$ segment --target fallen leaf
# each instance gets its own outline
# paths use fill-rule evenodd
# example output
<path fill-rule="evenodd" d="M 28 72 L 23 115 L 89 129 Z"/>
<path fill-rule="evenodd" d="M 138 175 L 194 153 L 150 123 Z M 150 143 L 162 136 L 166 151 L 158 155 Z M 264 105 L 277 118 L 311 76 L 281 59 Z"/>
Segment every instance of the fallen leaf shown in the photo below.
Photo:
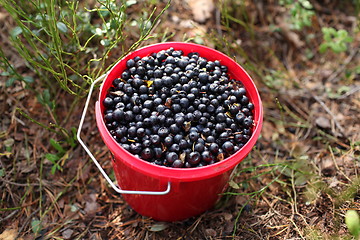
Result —
<path fill-rule="evenodd" d="M 217 155 L 217 160 L 220 161 L 224 160 L 225 158 L 224 153 L 221 153 Z"/>
<path fill-rule="evenodd" d="M 17 235 L 17 230 L 15 229 L 7 229 L 1 234 L 0 235 L 0 240 L 15 240 Z"/>
<path fill-rule="evenodd" d="M 95 194 L 90 194 L 88 197 L 87 201 L 86 199 L 85 207 L 84 211 L 89 215 L 94 215 L 98 210 L 100 206 L 96 201 L 97 197 L 97 195 Z"/>
<path fill-rule="evenodd" d="M 321 116 L 317 118 L 316 118 L 315 122 L 317 126 L 321 127 L 322 128 L 327 129 L 331 128 L 331 123 L 329 119 L 325 117 Z"/>
<path fill-rule="evenodd" d="M 217 233 L 214 229 L 210 228 L 208 229 L 206 229 L 205 232 L 207 236 L 211 237 L 215 237 L 217 234 Z"/>
<path fill-rule="evenodd" d="M 9 138 L 5 140 L 4 141 L 3 143 L 5 147 L 11 147 L 15 142 L 16 141 L 12 138 Z"/>
<path fill-rule="evenodd" d="M 145 80 L 145 82 L 148 88 L 149 87 L 153 84 L 154 81 L 146 80 Z"/>
<path fill-rule="evenodd" d="M 336 171 L 334 163 L 331 159 L 323 159 L 321 162 L 321 173 L 326 177 L 330 177 L 335 175 Z"/>
<path fill-rule="evenodd" d="M 70 239 L 74 231 L 72 229 L 68 229 L 62 232 L 62 237 L 65 239 Z"/>
<path fill-rule="evenodd" d="M 125 93 L 121 91 L 112 91 L 114 92 L 110 92 L 110 93 L 115 95 L 118 96 L 122 97 Z"/>
<path fill-rule="evenodd" d="M 225 221 L 231 221 L 233 217 L 234 216 L 230 213 L 225 213 L 227 212 L 223 213 L 223 214 Z"/>

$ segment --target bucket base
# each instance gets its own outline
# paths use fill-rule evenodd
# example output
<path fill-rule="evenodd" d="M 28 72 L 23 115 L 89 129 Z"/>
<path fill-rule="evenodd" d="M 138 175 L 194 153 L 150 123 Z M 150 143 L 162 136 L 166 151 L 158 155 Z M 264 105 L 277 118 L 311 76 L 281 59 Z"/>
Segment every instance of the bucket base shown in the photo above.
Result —
<path fill-rule="evenodd" d="M 171 222 L 184 220 L 191 217 L 199 215 L 212 208 L 219 199 L 221 194 L 226 186 L 230 176 L 231 170 L 225 173 L 212 178 L 189 182 L 171 182 L 171 189 L 169 194 L 159 196 L 151 195 L 124 194 L 123 197 L 128 204 L 137 212 L 142 215 L 155 219 L 153 220 Z M 146 177 L 136 171 L 133 171 L 120 161 L 113 162 L 114 171 L 117 179 L 120 180 L 118 183 L 122 189 L 136 189 L 144 191 L 163 191 L 167 186 L 168 183 L 152 177 Z"/>

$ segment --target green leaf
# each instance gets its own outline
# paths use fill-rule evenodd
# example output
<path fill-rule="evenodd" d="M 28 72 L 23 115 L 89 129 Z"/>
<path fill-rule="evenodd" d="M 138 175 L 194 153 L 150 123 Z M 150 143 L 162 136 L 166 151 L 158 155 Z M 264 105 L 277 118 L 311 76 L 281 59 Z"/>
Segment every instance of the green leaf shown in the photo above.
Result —
<path fill-rule="evenodd" d="M 105 46 L 109 46 L 111 42 L 110 40 L 106 39 L 102 39 L 100 42 L 101 45 Z"/>
<path fill-rule="evenodd" d="M 60 143 L 51 138 L 50 140 L 50 144 L 60 153 L 64 153 L 66 152 L 64 148 L 59 144 Z"/>
<path fill-rule="evenodd" d="M 45 103 L 49 103 L 50 101 L 50 93 L 48 89 L 45 89 L 43 92 L 43 98 L 45 102 Z"/>
<path fill-rule="evenodd" d="M 18 26 L 14 28 L 13 28 L 11 32 L 10 31 L 10 36 L 13 38 L 15 38 L 22 33 L 22 28 Z"/>
<path fill-rule="evenodd" d="M 331 44 L 331 48 L 335 53 L 339 53 L 345 50 L 344 49 L 340 44 Z"/>
<path fill-rule="evenodd" d="M 348 228 L 350 233 L 357 238 L 359 237 L 360 233 L 360 221 L 359 216 L 357 212 L 358 211 L 352 210 L 348 210 L 345 216 L 345 222 Z"/>
<path fill-rule="evenodd" d="M 137 3 L 137 1 L 135 0 L 127 0 L 126 3 L 127 8 L 128 7 L 133 5 Z"/>
<path fill-rule="evenodd" d="M 360 74 L 360 66 L 356 66 L 358 67 L 355 67 L 354 71 L 356 74 Z"/>
<path fill-rule="evenodd" d="M 168 224 L 166 223 L 159 222 L 161 223 L 156 223 L 151 226 L 149 230 L 153 232 L 158 232 L 164 230 L 168 227 Z"/>
<path fill-rule="evenodd" d="M 57 22 L 57 27 L 61 32 L 66 33 L 68 30 L 67 26 L 62 22 Z"/>
<path fill-rule="evenodd" d="M 6 82 L 6 87 L 8 87 L 12 86 L 15 81 L 17 78 L 15 77 L 10 77 Z"/>
<path fill-rule="evenodd" d="M 39 233 L 42 227 L 41 225 L 41 221 L 37 219 L 33 219 L 31 222 L 32 231 L 35 233 Z"/>
<path fill-rule="evenodd" d="M 98 13 L 100 16 L 105 17 L 109 15 L 109 10 L 106 8 L 108 7 L 102 6 L 101 7 L 98 11 Z"/>
<path fill-rule="evenodd" d="M 324 43 L 322 43 L 319 47 L 319 52 L 322 53 L 326 52 L 327 48 L 328 48 L 328 44 Z"/>
<path fill-rule="evenodd" d="M 0 177 L 6 176 L 5 175 L 5 169 L 1 168 L 0 169 Z"/>
<path fill-rule="evenodd" d="M 76 205 L 69 205 L 72 207 L 70 208 L 71 212 L 75 212 L 79 210 L 79 207 Z"/>
<path fill-rule="evenodd" d="M 57 163 L 56 165 L 55 163 L 51 168 L 51 174 L 54 175 L 58 167 Z"/>
<path fill-rule="evenodd" d="M 351 90 L 352 89 L 348 86 L 347 86 L 343 85 L 345 86 L 340 86 L 337 91 L 338 94 L 342 94 L 347 92 Z"/>
<path fill-rule="evenodd" d="M 23 81 L 27 83 L 33 83 L 34 81 L 33 77 L 29 76 L 25 76 L 24 78 L 23 76 Z"/>
<path fill-rule="evenodd" d="M 48 154 L 45 154 L 46 159 L 47 159 L 53 163 L 56 164 L 56 160 L 57 162 L 60 158 L 60 157 L 54 154 L 46 153 Z"/>
<path fill-rule="evenodd" d="M 349 36 L 348 36 L 345 38 L 344 39 L 345 42 L 349 42 L 349 43 L 353 42 L 353 38 Z"/>
<path fill-rule="evenodd" d="M 6 71 L 2 72 L 1 71 L 0 76 L 10 76 L 10 72 Z"/>
<path fill-rule="evenodd" d="M 301 186 L 306 184 L 307 183 L 307 179 L 306 175 L 303 174 L 298 172 L 300 174 L 295 174 L 295 180 L 294 182 L 295 186 Z"/>
<path fill-rule="evenodd" d="M 240 188 L 238 184 L 232 180 L 229 182 L 229 186 L 235 189 L 239 189 Z"/>
<path fill-rule="evenodd" d="M 348 32 L 346 30 L 342 29 L 340 29 L 337 33 L 338 37 L 343 38 L 347 37 L 348 36 Z"/>
<path fill-rule="evenodd" d="M 5 147 L 10 147 L 14 145 L 15 141 L 13 138 L 9 138 L 5 140 L 4 141 L 3 143 Z"/>

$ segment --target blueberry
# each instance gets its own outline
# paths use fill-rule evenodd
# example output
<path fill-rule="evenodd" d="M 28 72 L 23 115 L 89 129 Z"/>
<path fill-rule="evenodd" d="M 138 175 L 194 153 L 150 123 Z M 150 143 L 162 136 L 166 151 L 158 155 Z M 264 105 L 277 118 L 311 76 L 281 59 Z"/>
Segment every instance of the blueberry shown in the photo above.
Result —
<path fill-rule="evenodd" d="M 131 59 L 127 60 L 126 64 L 127 68 L 130 68 L 135 66 L 135 62 L 134 59 Z"/>
<path fill-rule="evenodd" d="M 145 136 L 145 129 L 141 127 L 137 129 L 136 132 L 137 137 L 140 137 L 141 138 Z"/>
<path fill-rule="evenodd" d="M 104 118 L 105 120 L 105 122 L 112 122 L 114 120 L 113 117 L 113 113 L 110 112 L 110 113 L 105 114 Z"/>
<path fill-rule="evenodd" d="M 166 153 L 166 161 L 170 164 L 172 164 L 179 158 L 177 153 L 173 152 L 170 152 Z"/>
<path fill-rule="evenodd" d="M 214 156 L 208 151 L 204 151 L 201 153 L 201 157 L 204 162 L 209 163 L 213 161 L 214 160 Z"/>
<path fill-rule="evenodd" d="M 146 149 L 142 150 L 141 154 L 141 158 L 145 160 L 151 160 L 149 159 L 153 158 L 154 154 L 153 150 L 150 148 L 144 148 Z"/>
<path fill-rule="evenodd" d="M 199 136 L 198 132 L 193 131 L 189 133 L 189 139 L 193 142 L 198 141 L 196 140 L 200 137 Z"/>
<path fill-rule="evenodd" d="M 108 97 L 106 97 L 103 101 L 103 103 L 104 107 L 109 108 L 111 108 L 112 107 L 114 103 L 112 98 Z"/>
<path fill-rule="evenodd" d="M 201 156 L 199 152 L 191 152 L 189 156 L 187 161 L 193 166 L 194 166 L 200 163 L 201 159 Z"/>
<path fill-rule="evenodd" d="M 176 143 L 172 144 L 169 148 L 169 151 L 177 152 L 181 149 L 180 148 L 179 144 L 174 144 Z"/>
<path fill-rule="evenodd" d="M 163 138 L 167 137 L 169 133 L 169 132 L 168 128 L 164 127 L 160 127 L 162 128 L 159 128 L 158 133 L 159 136 Z"/>
<path fill-rule="evenodd" d="M 204 144 L 200 143 L 196 143 L 194 146 L 194 151 L 199 152 L 203 152 L 205 148 Z"/>
<path fill-rule="evenodd" d="M 163 151 L 162 151 L 161 147 L 155 147 L 154 149 L 153 147 L 154 155 L 154 156 L 156 159 L 160 159 L 162 156 Z"/>
<path fill-rule="evenodd" d="M 249 118 L 245 118 L 243 121 L 243 125 L 248 128 L 252 126 L 253 122 L 253 120 Z"/>
<path fill-rule="evenodd" d="M 165 137 L 164 141 L 163 141 L 165 146 L 169 147 L 170 146 L 173 144 L 173 138 L 170 134 L 169 136 Z"/>
<path fill-rule="evenodd" d="M 184 163 L 180 160 L 178 159 L 174 161 L 172 165 L 173 168 L 179 168 L 183 167 Z"/>
<path fill-rule="evenodd" d="M 157 145 L 161 143 L 161 139 L 159 135 L 151 135 L 150 137 L 150 141 L 155 145 Z"/>
<path fill-rule="evenodd" d="M 222 149 L 226 152 L 229 153 L 233 151 L 234 147 L 233 143 L 229 142 L 231 141 L 227 141 L 222 145 Z"/>

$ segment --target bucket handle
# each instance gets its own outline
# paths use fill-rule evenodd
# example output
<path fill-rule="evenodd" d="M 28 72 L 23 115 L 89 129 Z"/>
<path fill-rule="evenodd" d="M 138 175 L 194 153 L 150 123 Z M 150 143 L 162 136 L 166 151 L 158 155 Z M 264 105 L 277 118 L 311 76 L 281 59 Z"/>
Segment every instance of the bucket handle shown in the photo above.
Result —
<path fill-rule="evenodd" d="M 128 190 L 124 190 L 115 185 L 101 166 L 89 149 L 82 140 L 81 137 L 81 132 L 89 104 L 93 90 L 95 84 L 104 79 L 107 75 L 108 74 L 103 74 L 103 75 L 96 79 L 91 85 L 89 91 L 83 111 L 80 121 L 77 133 L 77 139 L 81 145 L 90 157 L 104 177 L 110 185 L 117 193 L 124 194 L 131 194 L 152 195 L 164 195 L 169 193 L 171 188 L 171 184 L 169 181 L 167 184 L 167 189 L 164 191 L 144 191 Z"/>

